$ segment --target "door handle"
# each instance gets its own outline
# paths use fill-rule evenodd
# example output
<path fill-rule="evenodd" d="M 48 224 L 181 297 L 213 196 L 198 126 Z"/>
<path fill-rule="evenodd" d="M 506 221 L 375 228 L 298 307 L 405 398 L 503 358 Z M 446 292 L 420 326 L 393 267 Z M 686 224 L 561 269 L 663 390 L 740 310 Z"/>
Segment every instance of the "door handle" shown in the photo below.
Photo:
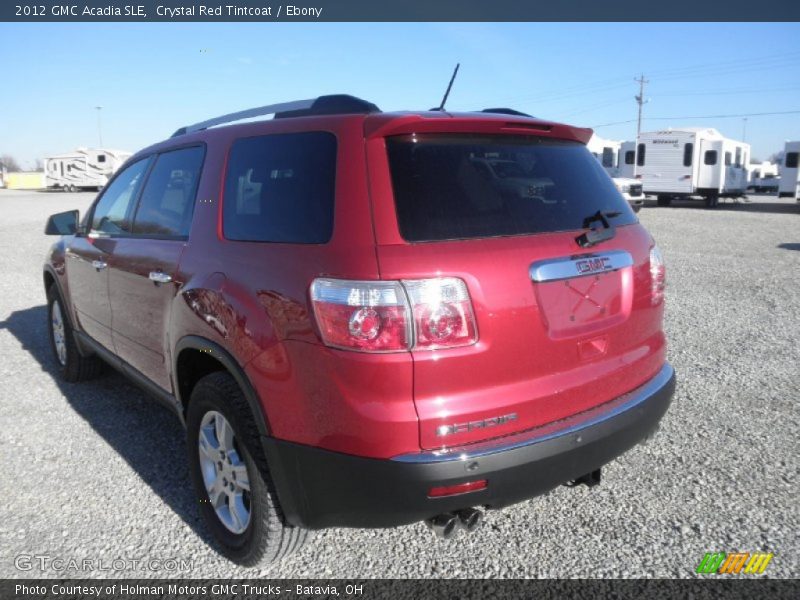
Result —
<path fill-rule="evenodd" d="M 172 277 L 168 274 L 160 271 L 151 271 L 149 274 L 149 279 L 157 284 L 162 283 L 168 283 L 172 281 Z"/>
<path fill-rule="evenodd" d="M 97 271 L 101 271 L 107 267 L 107 263 L 105 261 L 99 260 L 93 260 L 92 263 L 92 267 L 96 269 Z"/>

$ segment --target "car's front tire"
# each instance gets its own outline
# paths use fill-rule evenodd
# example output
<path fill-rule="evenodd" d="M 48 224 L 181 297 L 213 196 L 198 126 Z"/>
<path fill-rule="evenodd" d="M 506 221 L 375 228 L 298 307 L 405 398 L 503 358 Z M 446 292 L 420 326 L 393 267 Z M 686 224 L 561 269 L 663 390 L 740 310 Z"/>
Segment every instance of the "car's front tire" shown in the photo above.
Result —
<path fill-rule="evenodd" d="M 67 382 L 77 382 L 87 380 L 95 377 L 102 372 L 104 366 L 101 360 L 94 356 L 82 356 L 79 352 L 63 300 L 54 283 L 47 289 L 48 330 L 51 349 L 55 358 L 60 376 Z"/>
<path fill-rule="evenodd" d="M 253 415 L 241 390 L 233 378 L 227 372 L 215 372 L 204 377 L 193 388 L 187 414 L 187 444 L 190 475 L 200 502 L 200 511 L 221 553 L 234 562 L 248 566 L 275 561 L 296 550 L 306 541 L 309 531 L 286 524 L 277 500 Z"/>

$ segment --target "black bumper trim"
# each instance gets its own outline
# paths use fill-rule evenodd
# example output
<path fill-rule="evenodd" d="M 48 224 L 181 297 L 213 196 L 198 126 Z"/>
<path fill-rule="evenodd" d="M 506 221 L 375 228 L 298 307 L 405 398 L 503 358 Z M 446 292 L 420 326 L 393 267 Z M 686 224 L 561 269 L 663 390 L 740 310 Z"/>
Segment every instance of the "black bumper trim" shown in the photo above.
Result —
<path fill-rule="evenodd" d="M 500 448 L 488 453 L 462 458 L 421 462 L 357 457 L 266 437 L 262 438 L 271 473 L 284 514 L 291 524 L 313 529 L 329 527 L 391 527 L 415 522 L 446 512 L 474 506 L 503 507 L 542 494 L 567 481 L 574 480 L 603 466 L 643 440 L 653 432 L 670 404 L 675 388 L 675 372 L 667 364 L 657 376 L 636 390 L 598 408 L 605 409 L 603 418 L 591 411 L 577 415 L 575 419 L 593 414 L 595 418 L 582 421 L 582 427 L 569 427 L 552 435 L 534 437 L 524 444 Z M 481 479 L 489 480 L 485 490 L 450 497 L 427 498 L 430 487 L 456 484 Z M 562 427 L 566 420 L 553 425 Z"/>

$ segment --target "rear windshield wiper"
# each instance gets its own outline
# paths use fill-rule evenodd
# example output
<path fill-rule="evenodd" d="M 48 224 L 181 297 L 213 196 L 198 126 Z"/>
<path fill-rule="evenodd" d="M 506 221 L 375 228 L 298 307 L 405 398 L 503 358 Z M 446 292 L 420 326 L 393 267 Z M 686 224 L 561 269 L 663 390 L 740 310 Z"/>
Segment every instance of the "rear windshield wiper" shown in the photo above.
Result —
<path fill-rule="evenodd" d="M 610 220 L 622 214 L 618 211 L 609 212 L 597 211 L 596 213 L 585 218 L 583 222 L 583 227 L 589 230 L 577 237 L 576 241 L 578 245 L 585 248 L 613 238 L 616 232 L 614 226 L 610 224 Z M 592 226 L 594 223 L 599 223 L 603 228 Z"/>

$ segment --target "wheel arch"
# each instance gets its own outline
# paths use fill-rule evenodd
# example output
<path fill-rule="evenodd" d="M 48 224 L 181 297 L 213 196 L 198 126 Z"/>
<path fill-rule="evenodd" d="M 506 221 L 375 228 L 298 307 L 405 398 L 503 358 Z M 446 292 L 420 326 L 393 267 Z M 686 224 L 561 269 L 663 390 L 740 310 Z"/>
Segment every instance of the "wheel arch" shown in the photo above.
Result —
<path fill-rule="evenodd" d="M 68 296 L 64 291 L 64 287 L 57 271 L 53 266 L 46 264 L 43 269 L 43 283 L 46 294 L 53 285 L 55 287 L 63 305 L 64 315 L 70 327 L 76 331 L 81 331 L 76 326 L 75 318 L 72 312 L 72 304 Z M 85 356 L 92 354 L 76 339 L 77 346 L 80 353 Z"/>
<path fill-rule="evenodd" d="M 191 391 L 199 378 L 208 373 L 223 370 L 232 376 L 244 394 L 255 420 L 260 435 L 267 436 L 270 431 L 268 420 L 257 393 L 244 370 L 230 353 L 217 343 L 197 335 L 188 335 L 178 340 L 173 353 L 173 364 L 172 375 L 174 392 L 185 417 Z M 190 361 L 194 362 L 194 369 Z"/>

